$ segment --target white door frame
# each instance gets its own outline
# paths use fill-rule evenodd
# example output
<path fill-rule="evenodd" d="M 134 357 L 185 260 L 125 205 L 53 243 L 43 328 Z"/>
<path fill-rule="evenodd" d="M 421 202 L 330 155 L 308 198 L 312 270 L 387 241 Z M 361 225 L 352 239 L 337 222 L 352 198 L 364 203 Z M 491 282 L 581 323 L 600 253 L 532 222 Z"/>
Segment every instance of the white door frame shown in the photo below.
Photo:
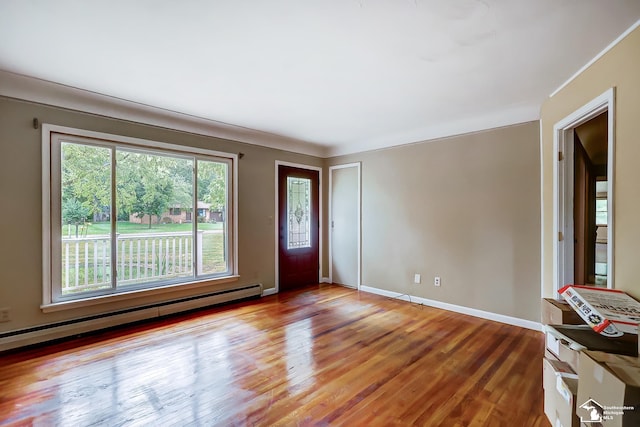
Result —
<path fill-rule="evenodd" d="M 279 292 L 279 218 L 278 214 L 279 204 L 279 193 L 278 170 L 279 166 L 286 166 L 309 170 L 318 171 L 319 179 L 319 239 L 318 237 L 319 260 L 318 283 L 320 282 L 321 273 L 323 269 L 322 259 L 323 247 L 323 205 L 322 201 L 323 197 L 322 184 L 322 168 L 308 165 L 275 160 L 275 195 L 274 218 L 275 242 L 275 288 L 263 291 L 263 296 L 275 294 Z"/>
<path fill-rule="evenodd" d="M 361 284 L 361 235 L 361 224 L 362 220 L 361 213 L 361 162 L 354 162 L 356 163 L 351 163 L 333 166 L 329 167 L 329 212 L 328 214 L 330 227 L 329 236 L 329 279 L 333 284 L 333 255 L 332 251 L 333 245 L 333 238 L 332 227 L 333 221 L 332 200 L 333 196 L 332 177 L 334 170 L 355 167 L 357 168 L 357 197 L 358 201 L 357 206 L 357 280 L 356 286 L 359 291 Z"/>
<path fill-rule="evenodd" d="M 613 204 L 615 145 L 614 125 L 615 121 L 614 114 L 615 88 L 611 88 L 555 124 L 553 130 L 553 273 L 554 292 L 561 288 L 564 284 L 573 282 L 574 257 L 573 190 L 574 181 L 573 132 L 576 127 L 604 112 L 608 111 L 608 159 L 607 168 L 608 190 L 607 263 L 607 288 L 614 288 L 614 208 Z"/>

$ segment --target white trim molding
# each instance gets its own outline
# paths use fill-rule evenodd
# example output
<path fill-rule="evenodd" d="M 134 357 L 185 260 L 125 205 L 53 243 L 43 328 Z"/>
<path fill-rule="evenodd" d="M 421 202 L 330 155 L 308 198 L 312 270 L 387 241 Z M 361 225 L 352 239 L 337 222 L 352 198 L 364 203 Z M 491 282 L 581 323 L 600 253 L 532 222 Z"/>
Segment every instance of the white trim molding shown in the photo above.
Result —
<path fill-rule="evenodd" d="M 279 135 L 157 107 L 32 77 L 0 70 L 0 96 L 42 104 L 115 119 L 161 127 L 168 129 L 224 139 L 324 158 L 393 147 L 485 130 L 533 121 L 539 119 L 539 105 L 530 105 L 502 110 L 471 119 L 460 120 L 432 125 L 425 128 L 379 136 L 373 140 L 356 142 L 345 145 L 324 145 L 286 136 Z"/>
<path fill-rule="evenodd" d="M 540 159 L 539 157 L 540 177 L 540 246 L 541 250 L 540 257 L 540 284 L 541 298 L 545 298 L 545 253 L 544 249 L 545 235 L 545 224 L 544 217 L 545 219 L 544 198 L 544 162 L 543 123 L 541 118 L 539 121 L 539 151 Z"/>
<path fill-rule="evenodd" d="M 543 326 L 541 323 L 519 318 L 462 306 L 424 298 L 405 294 L 401 294 L 373 287 L 362 285 L 360 291 L 371 293 L 404 301 L 421 304 L 432 307 L 463 314 L 520 327 L 537 331 L 543 331 Z"/>
<path fill-rule="evenodd" d="M 448 137 L 486 131 L 503 127 L 512 126 L 539 120 L 540 116 L 540 104 L 528 104 L 523 106 L 503 109 L 499 111 L 483 114 L 470 118 L 451 121 L 446 121 L 421 128 L 381 135 L 361 141 L 353 141 L 348 144 L 328 146 L 325 152 L 325 158 L 361 153 L 397 147 L 419 143 L 436 141 Z"/>
<path fill-rule="evenodd" d="M 549 98 L 553 97 L 569 84 L 582 73 L 608 52 L 611 50 L 625 38 L 637 28 L 640 26 L 640 20 L 638 20 L 618 37 L 588 62 L 567 80 L 549 95 Z"/>
<path fill-rule="evenodd" d="M 31 77 L 0 70 L 0 96 L 33 102 L 126 121 L 151 125 L 169 129 L 246 143 L 319 157 L 323 157 L 326 153 L 325 147 L 305 141 L 248 128 L 156 107 Z"/>
<path fill-rule="evenodd" d="M 611 88 L 564 118 L 555 124 L 553 128 L 553 238 L 553 294 L 566 284 L 574 282 L 572 273 L 574 260 L 573 247 L 573 197 L 566 197 L 573 194 L 573 130 L 578 126 L 605 112 L 608 112 L 607 132 L 608 136 L 608 162 L 607 166 L 608 196 L 607 258 L 607 288 L 614 288 L 614 202 L 615 138 L 615 88 Z M 544 245 L 541 252 L 544 256 Z M 560 160 L 561 154 L 564 160 Z M 560 239 L 560 233 L 564 236 Z"/>
<path fill-rule="evenodd" d="M 262 292 L 262 296 L 268 296 L 277 294 L 277 290 L 275 287 L 273 288 L 264 289 Z"/>

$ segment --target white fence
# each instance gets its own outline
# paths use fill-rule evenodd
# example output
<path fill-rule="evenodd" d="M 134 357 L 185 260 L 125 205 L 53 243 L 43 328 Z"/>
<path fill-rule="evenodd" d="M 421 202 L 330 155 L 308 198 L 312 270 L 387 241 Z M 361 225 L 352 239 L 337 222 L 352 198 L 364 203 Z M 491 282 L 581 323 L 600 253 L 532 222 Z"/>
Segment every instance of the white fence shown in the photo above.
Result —
<path fill-rule="evenodd" d="M 170 233 L 117 234 L 116 267 L 118 285 L 134 284 L 168 279 L 193 275 L 194 262 L 193 249 L 193 232 L 174 232 Z M 112 265 L 111 260 L 111 238 L 107 235 L 62 239 L 62 294 L 103 288 L 111 286 Z M 198 262 L 197 271 L 202 271 L 202 241 L 203 231 L 197 231 L 197 246 L 200 255 L 195 258 Z"/>

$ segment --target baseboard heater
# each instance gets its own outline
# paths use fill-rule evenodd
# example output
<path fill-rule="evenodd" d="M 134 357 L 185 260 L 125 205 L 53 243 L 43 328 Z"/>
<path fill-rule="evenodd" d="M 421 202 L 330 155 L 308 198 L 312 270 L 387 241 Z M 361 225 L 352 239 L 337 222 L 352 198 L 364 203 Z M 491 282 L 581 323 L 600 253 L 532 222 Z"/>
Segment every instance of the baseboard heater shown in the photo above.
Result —
<path fill-rule="evenodd" d="M 103 329 L 149 319 L 156 318 L 168 315 L 238 300 L 262 296 L 263 284 L 257 283 L 248 286 L 221 291 L 213 293 L 164 302 L 106 313 L 13 331 L 0 333 L 0 351 L 12 349 Z"/>

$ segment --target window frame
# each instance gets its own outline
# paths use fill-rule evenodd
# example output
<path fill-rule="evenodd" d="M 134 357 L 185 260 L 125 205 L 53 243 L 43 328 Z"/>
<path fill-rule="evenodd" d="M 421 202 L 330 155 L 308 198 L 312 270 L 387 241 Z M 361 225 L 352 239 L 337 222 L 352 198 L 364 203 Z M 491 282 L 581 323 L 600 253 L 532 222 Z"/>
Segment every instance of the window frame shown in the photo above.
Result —
<path fill-rule="evenodd" d="M 149 140 L 49 124 L 42 124 L 42 193 L 43 289 L 41 309 L 45 312 L 55 311 L 135 298 L 176 291 L 180 291 L 234 281 L 238 280 L 238 196 L 237 192 L 238 172 L 238 158 L 237 154 Z M 195 162 L 199 160 L 213 161 L 217 160 L 227 163 L 229 169 L 227 189 L 228 198 L 227 217 L 225 224 L 227 239 L 228 272 L 223 274 L 197 276 L 194 268 L 194 276 L 177 282 L 164 282 L 135 288 L 61 298 L 62 283 L 54 283 L 55 263 L 61 259 L 54 259 L 62 227 L 54 228 L 55 222 L 59 218 L 60 200 L 54 200 L 60 194 L 59 190 L 54 191 L 52 186 L 59 181 L 61 163 L 60 158 L 56 158 L 54 134 L 63 134 L 68 137 L 68 141 L 80 143 L 87 142 L 94 146 L 102 146 L 113 148 L 148 150 L 157 154 L 193 157 Z M 115 187 L 111 194 L 115 197 Z M 195 221 L 193 229 L 198 229 Z M 113 176 L 112 183 L 116 182 Z"/>

